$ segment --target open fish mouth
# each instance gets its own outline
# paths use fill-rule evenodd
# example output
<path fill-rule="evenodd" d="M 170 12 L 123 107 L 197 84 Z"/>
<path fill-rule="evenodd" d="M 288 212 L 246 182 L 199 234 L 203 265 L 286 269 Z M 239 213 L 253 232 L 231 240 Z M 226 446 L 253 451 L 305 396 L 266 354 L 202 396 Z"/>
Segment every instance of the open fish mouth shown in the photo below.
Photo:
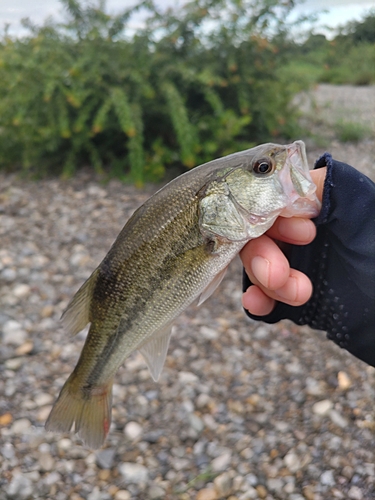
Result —
<path fill-rule="evenodd" d="M 322 205 L 316 195 L 316 186 L 313 182 L 309 171 L 305 145 L 302 141 L 296 141 L 287 147 L 287 154 L 288 158 L 286 163 L 280 174 L 280 178 L 285 192 L 288 196 L 289 202 L 286 208 L 279 214 L 284 217 L 288 217 L 295 216 L 298 212 L 298 216 L 313 218 L 318 216 Z"/>

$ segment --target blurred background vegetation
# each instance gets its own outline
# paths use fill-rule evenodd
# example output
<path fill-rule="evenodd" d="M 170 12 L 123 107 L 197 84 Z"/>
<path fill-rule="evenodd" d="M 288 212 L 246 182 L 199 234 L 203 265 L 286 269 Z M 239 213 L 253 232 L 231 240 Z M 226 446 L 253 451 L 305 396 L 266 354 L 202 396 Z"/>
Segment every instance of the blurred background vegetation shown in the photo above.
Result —
<path fill-rule="evenodd" d="M 54 175 L 71 176 L 79 167 L 89 167 L 100 173 L 121 178 L 140 186 L 145 182 L 162 180 L 168 169 L 177 173 L 214 158 L 270 140 L 295 138 L 300 135 L 293 99 L 295 94 L 319 82 L 365 85 L 375 83 L 375 12 L 370 13 L 363 21 L 348 24 L 330 41 L 323 35 L 307 34 L 297 42 L 293 40 L 293 26 L 302 20 L 288 21 L 295 1 L 251 0 L 193 0 L 177 10 L 159 11 L 152 1 L 144 1 L 119 15 L 108 15 L 103 0 L 93 4 L 76 0 L 61 0 L 67 12 L 66 22 L 60 23 L 50 20 L 41 27 L 24 20 L 29 34 L 20 38 L 10 37 L 6 29 L 0 40 L 0 168 L 15 172 L 24 172 L 35 176 Z M 139 9 L 144 13 L 144 23 L 136 32 L 129 21 Z"/>

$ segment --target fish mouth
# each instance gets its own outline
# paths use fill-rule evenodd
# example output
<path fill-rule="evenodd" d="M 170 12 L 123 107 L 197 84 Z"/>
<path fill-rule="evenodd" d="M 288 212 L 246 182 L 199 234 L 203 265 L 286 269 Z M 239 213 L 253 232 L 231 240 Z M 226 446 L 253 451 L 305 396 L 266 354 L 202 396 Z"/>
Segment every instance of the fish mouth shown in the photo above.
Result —
<path fill-rule="evenodd" d="M 280 215 L 286 217 L 297 216 L 313 218 L 318 216 L 322 205 L 316 195 L 316 186 L 312 180 L 309 169 L 305 145 L 303 141 L 299 140 L 285 147 L 287 150 L 287 159 L 283 174 L 283 184 L 288 196 L 290 202 Z"/>

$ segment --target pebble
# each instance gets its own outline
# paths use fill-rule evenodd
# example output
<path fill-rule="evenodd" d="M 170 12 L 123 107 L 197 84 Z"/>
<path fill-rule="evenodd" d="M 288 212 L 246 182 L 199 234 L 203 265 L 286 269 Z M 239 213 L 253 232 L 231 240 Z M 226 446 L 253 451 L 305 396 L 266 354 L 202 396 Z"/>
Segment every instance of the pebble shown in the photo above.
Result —
<path fill-rule="evenodd" d="M 226 452 L 212 460 L 211 465 L 212 470 L 218 472 L 218 471 L 222 471 L 227 469 L 231 461 L 232 456 L 230 452 Z"/>
<path fill-rule="evenodd" d="M 25 284 L 18 284 L 14 287 L 13 291 L 13 295 L 17 297 L 18 298 L 24 298 L 28 296 L 30 292 L 31 289 L 29 285 Z"/>
<path fill-rule="evenodd" d="M 114 498 L 116 500 L 131 500 L 131 494 L 129 491 L 125 490 L 119 490 L 115 493 Z"/>
<path fill-rule="evenodd" d="M 257 499 L 259 498 L 258 493 L 256 489 L 250 486 L 249 486 L 245 492 L 238 497 L 238 500 L 248 500 Z"/>
<path fill-rule="evenodd" d="M 26 341 L 18 347 L 16 348 L 15 352 L 17 356 L 23 356 L 29 354 L 33 351 L 34 347 L 34 343 L 31 341 Z"/>
<path fill-rule="evenodd" d="M 232 490 L 232 480 L 231 475 L 227 472 L 224 473 L 219 475 L 214 479 L 214 485 L 219 497 L 221 497 L 226 496 L 230 494 Z"/>
<path fill-rule="evenodd" d="M 32 495 L 33 491 L 32 484 L 31 480 L 24 475 L 19 473 L 16 473 L 9 484 L 6 491 L 9 498 L 17 500 L 26 500 Z"/>
<path fill-rule="evenodd" d="M 46 393 L 39 393 L 34 397 L 34 401 L 38 407 L 39 407 L 51 404 L 54 400 L 54 399 L 50 394 Z"/>
<path fill-rule="evenodd" d="M 40 469 L 43 471 L 50 471 L 54 468 L 55 462 L 53 458 L 50 453 L 41 453 L 39 457 L 39 461 Z"/>
<path fill-rule="evenodd" d="M 55 500 L 148 500 L 212 498 L 216 500 L 303 500 L 367 500 L 373 478 L 373 411 L 375 371 L 336 346 L 321 334 L 286 322 L 269 325 L 247 319 L 241 308 L 241 265 L 238 258 L 216 293 L 199 308 L 189 307 L 175 322 L 175 330 L 160 381 L 153 383 L 140 353 L 130 356 L 115 376 L 111 430 L 102 449 L 93 451 L 84 446 L 78 435 L 45 432 L 44 424 L 53 403 L 78 358 L 87 330 L 74 337 L 67 336 L 58 320 L 70 299 L 104 256 L 126 220 L 154 188 L 144 191 L 112 180 L 102 184 L 83 171 L 73 179 L 61 181 L 51 178 L 29 182 L 0 172 L 0 203 L 5 209 L 0 215 L 0 279 L 4 285 L 0 290 L 0 363 L 2 367 L 0 382 L 0 500 L 26 500 L 47 498 Z M 333 471 L 334 485 L 321 484 L 320 477 L 327 471 Z M 313 405 L 328 400 L 322 417 Z M 363 150 L 359 143 L 353 157 L 363 159 Z M 17 201 L 7 202 L 14 189 L 18 189 Z M 87 194 L 91 186 L 91 193 L 104 192 L 103 198 Z M 309 162 L 321 153 L 309 151 Z M 345 145 L 344 153 L 346 159 L 351 148 Z"/>
<path fill-rule="evenodd" d="M 218 500 L 218 495 L 215 489 L 213 488 L 203 488 L 197 492 L 196 499 L 197 500 Z"/>
<path fill-rule="evenodd" d="M 146 467 L 142 465 L 137 463 L 126 462 L 119 465 L 119 471 L 123 478 L 126 484 L 130 484 L 132 483 L 137 484 L 142 483 L 146 483 L 148 479 L 148 471 Z"/>
<path fill-rule="evenodd" d="M 31 426 L 31 423 L 28 419 L 24 418 L 20 418 L 22 419 L 15 420 L 11 428 L 12 433 L 17 435 L 22 434 L 29 430 Z"/>
<path fill-rule="evenodd" d="M 324 416 L 328 414 L 331 410 L 333 408 L 333 404 L 331 400 L 326 399 L 318 402 L 313 405 L 312 409 L 313 413 L 320 416 Z"/>
<path fill-rule="evenodd" d="M 96 454 L 96 460 L 99 467 L 103 469 L 109 469 L 113 466 L 116 453 L 116 450 L 112 448 L 104 448 L 106 449 L 99 450 Z"/>
<path fill-rule="evenodd" d="M 338 386 L 341 390 L 345 391 L 349 389 L 352 385 L 351 379 L 350 378 L 347 373 L 343 371 L 339 371 L 337 375 L 338 382 Z"/>
<path fill-rule="evenodd" d="M 322 473 L 320 477 L 320 483 L 327 486 L 334 486 L 335 484 L 335 479 L 332 470 L 327 470 Z"/>
<path fill-rule="evenodd" d="M 136 422 L 132 421 L 131 421 L 126 424 L 126 425 L 124 429 L 124 432 L 127 437 L 131 440 L 135 440 L 140 438 L 141 437 L 143 433 L 143 429 L 141 425 Z"/>
<path fill-rule="evenodd" d="M 329 411 L 329 417 L 330 417 L 333 423 L 341 428 L 346 428 L 348 425 L 348 421 L 337 411 L 333 409 Z"/>
<path fill-rule="evenodd" d="M 24 363 L 24 359 L 22 358 L 12 358 L 5 361 L 5 367 L 9 370 L 16 371 L 20 369 Z"/>
<path fill-rule="evenodd" d="M 149 488 L 148 493 L 148 500 L 153 500 L 164 499 L 165 497 L 165 490 L 161 487 L 157 485 L 153 485 Z"/>
<path fill-rule="evenodd" d="M 184 371 L 180 371 L 178 375 L 179 382 L 184 385 L 185 384 L 192 384 L 197 382 L 198 381 L 198 377 L 193 373 Z"/>
<path fill-rule="evenodd" d="M 9 320 L 4 324 L 3 329 L 3 344 L 10 344 L 18 346 L 24 344 L 27 338 L 27 332 L 25 331 L 20 323 L 14 320 Z"/>
<path fill-rule="evenodd" d="M 353 500 L 363 500 L 364 498 L 363 494 L 360 488 L 356 486 L 352 486 L 349 490 L 348 493 L 348 497 Z"/>
<path fill-rule="evenodd" d="M 293 452 L 288 452 L 288 453 L 283 459 L 286 466 L 292 473 L 297 472 L 301 467 L 301 462 L 298 456 Z"/>

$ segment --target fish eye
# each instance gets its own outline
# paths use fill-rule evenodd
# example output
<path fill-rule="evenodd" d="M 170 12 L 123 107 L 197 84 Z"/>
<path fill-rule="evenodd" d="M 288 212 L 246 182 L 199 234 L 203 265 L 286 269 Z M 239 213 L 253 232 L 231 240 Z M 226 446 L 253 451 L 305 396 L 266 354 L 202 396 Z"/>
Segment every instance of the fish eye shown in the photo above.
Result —
<path fill-rule="evenodd" d="M 263 158 L 258 160 L 252 166 L 254 173 L 262 175 L 268 174 L 274 171 L 274 161 L 270 158 Z"/>

